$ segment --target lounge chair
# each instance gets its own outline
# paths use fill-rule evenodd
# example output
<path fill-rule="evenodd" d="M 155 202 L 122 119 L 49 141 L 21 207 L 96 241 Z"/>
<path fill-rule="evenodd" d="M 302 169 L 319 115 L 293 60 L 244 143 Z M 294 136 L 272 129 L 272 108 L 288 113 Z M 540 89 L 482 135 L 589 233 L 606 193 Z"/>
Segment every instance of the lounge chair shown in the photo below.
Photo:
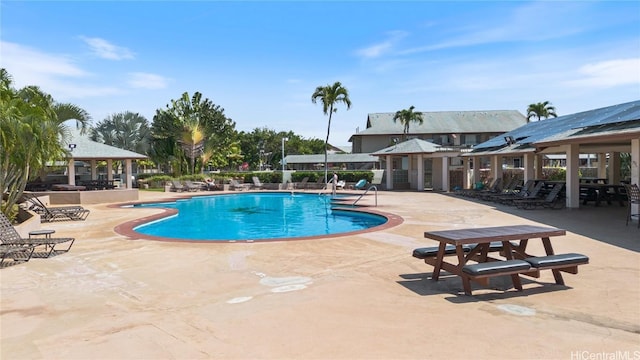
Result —
<path fill-rule="evenodd" d="M 21 237 L 4 213 L 0 213 L 0 245 L 4 246 L 23 247 L 22 251 L 25 252 L 31 251 L 34 257 L 45 257 L 69 251 L 75 240 L 74 238 L 51 238 L 47 237 L 41 238 L 30 238 L 26 239 Z M 64 250 L 56 249 L 56 245 L 64 243 L 70 243 Z M 44 252 L 34 252 L 34 247 L 38 247 L 40 246 L 44 246 Z M 31 255 L 30 254 L 26 260 L 27 262 Z"/>
<path fill-rule="evenodd" d="M 305 189 L 305 191 L 307 187 L 307 183 L 309 179 L 309 177 L 304 177 L 301 181 L 301 182 L 295 184 L 295 188 L 298 189 Z"/>
<path fill-rule="evenodd" d="M 41 222 L 68 221 L 78 221 L 85 220 L 91 211 L 81 206 L 73 206 L 51 207 L 46 206 L 35 194 L 23 193 L 23 197 L 29 205 L 27 209 L 38 213 L 41 217 Z"/>
<path fill-rule="evenodd" d="M 257 176 L 253 176 L 252 179 L 253 183 L 252 188 L 255 189 L 263 189 L 264 185 Z"/>
<path fill-rule="evenodd" d="M 516 188 L 520 185 L 522 185 L 521 180 L 514 177 L 508 182 L 506 186 L 502 187 L 498 192 L 481 193 L 479 197 L 483 200 L 488 201 L 492 201 L 497 196 L 501 196 L 507 194 L 511 194 L 515 193 Z"/>
<path fill-rule="evenodd" d="M 478 191 L 475 192 L 470 195 L 475 198 L 483 198 L 490 195 L 500 194 L 502 192 L 503 186 L 503 178 L 497 178 L 489 188 Z"/>
<path fill-rule="evenodd" d="M 202 184 L 194 183 L 193 181 L 185 180 L 184 183 L 184 187 L 189 191 L 199 191 L 204 189 L 204 184 Z"/>
<path fill-rule="evenodd" d="M 367 181 L 366 179 L 362 179 L 358 181 L 354 186 L 355 189 L 362 190 L 367 186 Z"/>
<path fill-rule="evenodd" d="M 338 189 L 344 189 L 345 185 L 346 187 L 346 183 L 344 180 L 340 180 L 335 183 L 335 188 Z M 334 183 L 333 185 L 334 180 L 332 177 L 326 185 L 327 190 L 328 189 L 332 189 L 334 185 Z"/>
<path fill-rule="evenodd" d="M 211 191 L 212 190 L 221 190 L 223 189 L 221 186 L 217 185 L 215 179 L 206 179 L 204 184 L 205 184 L 207 190 Z"/>
<path fill-rule="evenodd" d="M 171 182 L 171 186 L 170 191 L 177 192 L 181 192 L 187 190 L 187 189 L 180 181 L 176 180 L 172 180 Z"/>
<path fill-rule="evenodd" d="M 242 191 L 243 190 L 247 190 L 250 188 L 251 184 L 247 184 L 241 183 L 234 179 L 230 179 L 230 185 L 231 190 L 238 190 Z"/>
<path fill-rule="evenodd" d="M 530 190 L 530 186 L 524 187 L 518 192 L 511 194 L 506 194 L 493 199 L 503 204 L 510 205 L 514 205 L 514 201 L 529 199 L 537 199 L 544 185 L 544 182 L 540 181 Z M 530 181 L 534 182 L 533 180 Z"/>
<path fill-rule="evenodd" d="M 530 199 L 514 200 L 516 207 L 523 209 L 534 209 L 538 207 L 549 208 L 559 208 L 558 204 L 563 205 L 559 201 L 560 193 L 564 187 L 564 183 L 556 183 L 552 189 L 544 198 Z"/>
<path fill-rule="evenodd" d="M 0 245 L 0 268 L 2 268 L 20 263 L 29 261 L 33 254 L 35 247 L 33 246 L 11 245 Z M 12 258 L 13 262 L 7 262 L 5 261 Z"/>

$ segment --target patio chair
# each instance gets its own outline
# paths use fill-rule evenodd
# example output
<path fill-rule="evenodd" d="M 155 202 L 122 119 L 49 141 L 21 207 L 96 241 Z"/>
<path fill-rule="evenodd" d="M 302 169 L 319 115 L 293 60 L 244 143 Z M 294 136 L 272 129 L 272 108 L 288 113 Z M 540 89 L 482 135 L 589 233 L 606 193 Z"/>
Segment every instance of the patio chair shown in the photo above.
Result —
<path fill-rule="evenodd" d="M 52 238 L 48 237 L 40 238 L 22 238 L 5 215 L 6 214 L 0 212 L 0 245 L 17 247 L 22 246 L 23 247 L 22 252 L 31 251 L 34 257 L 42 257 L 46 258 L 53 255 L 69 251 L 75 240 L 74 238 Z M 56 245 L 64 243 L 70 243 L 64 250 L 56 249 Z M 34 248 L 40 246 L 44 246 L 44 252 L 34 252 Z M 32 256 L 29 255 L 26 261 Z"/>
<path fill-rule="evenodd" d="M 515 205 L 515 201 L 529 199 L 538 199 L 540 192 L 544 186 L 544 182 L 540 181 L 531 189 L 531 184 L 535 183 L 535 180 L 530 180 L 531 182 L 528 186 L 524 186 L 519 192 L 510 194 L 506 194 L 495 198 L 495 200 L 503 204 L 508 205 Z"/>
<path fill-rule="evenodd" d="M 307 183 L 309 179 L 309 177 L 304 177 L 301 181 L 301 182 L 295 184 L 294 187 L 297 189 L 305 189 L 305 191 L 307 187 Z"/>
<path fill-rule="evenodd" d="M 512 195 L 516 192 L 516 188 L 521 184 L 521 180 L 515 177 L 513 177 L 507 184 L 507 185 L 498 191 L 494 192 L 490 192 L 479 195 L 483 200 L 490 201 L 494 201 L 495 196 L 500 196 L 508 194 Z"/>
<path fill-rule="evenodd" d="M 214 180 L 216 179 L 206 179 L 205 182 L 206 190 L 221 190 L 224 188 L 215 183 L 217 182 Z"/>
<path fill-rule="evenodd" d="M 230 179 L 230 185 L 231 190 L 238 190 L 242 191 L 244 190 L 248 190 L 251 185 L 252 184 L 247 184 L 241 183 L 234 179 Z"/>
<path fill-rule="evenodd" d="M 365 190 L 363 189 L 367 186 L 367 182 L 368 183 L 366 179 L 360 179 L 354 186 L 355 189 L 360 190 Z"/>
<path fill-rule="evenodd" d="M 35 246 L 10 245 L 0 245 L 0 268 L 6 267 L 28 261 L 31 259 Z M 12 262 L 4 262 L 9 259 L 12 259 Z"/>
<path fill-rule="evenodd" d="M 81 206 L 75 206 L 49 207 L 44 204 L 35 194 L 23 193 L 23 198 L 28 204 L 27 209 L 35 212 L 41 216 L 41 222 L 70 221 L 79 221 L 86 220 L 90 212 L 91 211 Z"/>
<path fill-rule="evenodd" d="M 626 226 L 628 226 L 629 221 L 634 217 L 639 218 L 638 223 L 638 228 L 640 228 L 640 213 L 633 213 L 633 206 L 640 206 L 640 189 L 637 184 L 625 184 L 625 188 L 627 196 L 627 213 Z"/>
<path fill-rule="evenodd" d="M 476 198 L 481 198 L 489 194 L 498 194 L 502 191 L 503 185 L 503 180 L 502 178 L 498 178 L 493 181 L 493 182 L 489 188 L 480 190 L 481 191 L 476 191 L 469 193 L 470 196 Z"/>
<path fill-rule="evenodd" d="M 184 182 L 184 187 L 189 191 L 196 191 L 203 190 L 203 184 L 197 184 L 192 181 L 186 180 Z"/>
<path fill-rule="evenodd" d="M 494 182 L 492 177 L 489 177 L 482 181 L 475 183 L 471 189 L 461 189 L 458 191 L 456 191 L 456 195 L 457 194 L 468 197 L 475 197 L 479 192 L 491 187 L 492 186 Z"/>
<path fill-rule="evenodd" d="M 171 180 L 171 186 L 170 191 L 177 192 L 181 192 L 186 190 L 186 188 L 180 181 L 176 180 Z"/>
<path fill-rule="evenodd" d="M 550 192 L 544 198 L 530 199 L 514 200 L 516 207 L 523 209 L 534 209 L 538 207 L 549 208 L 555 208 L 559 203 L 560 193 L 564 187 L 564 183 L 556 183 Z"/>
<path fill-rule="evenodd" d="M 253 184 L 251 187 L 254 189 L 263 189 L 264 185 L 257 176 L 253 176 L 252 178 Z"/>

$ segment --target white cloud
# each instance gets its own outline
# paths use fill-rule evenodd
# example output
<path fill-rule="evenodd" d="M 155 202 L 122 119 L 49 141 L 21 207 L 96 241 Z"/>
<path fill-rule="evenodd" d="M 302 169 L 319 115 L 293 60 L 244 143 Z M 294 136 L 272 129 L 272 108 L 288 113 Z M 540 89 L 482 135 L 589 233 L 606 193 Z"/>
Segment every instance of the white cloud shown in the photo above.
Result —
<path fill-rule="evenodd" d="M 156 74 L 137 72 L 128 74 L 132 77 L 128 81 L 129 85 L 134 88 L 154 89 L 162 89 L 167 88 L 168 84 L 168 79 Z"/>
<path fill-rule="evenodd" d="M 585 65 L 579 68 L 577 76 L 581 78 L 573 80 L 565 82 L 567 85 L 579 87 L 585 86 L 601 88 L 608 88 L 623 85 L 635 84 L 640 85 L 640 58 L 630 58 L 628 59 L 618 59 L 599 62 Z"/>
<path fill-rule="evenodd" d="M 80 38 L 89 46 L 94 54 L 99 57 L 106 59 L 113 60 L 134 59 L 134 54 L 129 49 L 112 44 L 106 40 L 99 38 L 93 38 L 81 36 Z"/>
<path fill-rule="evenodd" d="M 1 66 L 6 69 L 13 78 L 15 87 L 19 88 L 30 85 L 44 86 L 49 84 L 54 81 L 54 77 L 58 76 L 73 77 L 78 78 L 90 75 L 75 64 L 73 59 L 69 56 L 57 54 L 47 54 L 33 48 L 14 43 L 1 41 L 0 46 L 2 50 L 2 56 L 0 59 Z"/>
<path fill-rule="evenodd" d="M 21 88 L 26 86 L 35 85 L 51 95 L 58 101 L 69 101 L 75 99 L 118 94 L 123 92 L 115 86 L 94 85 L 84 82 L 89 78 L 93 77 L 94 75 L 78 66 L 71 56 L 46 53 L 28 46 L 2 41 L 0 45 L 2 49 L 2 56 L 0 60 L 1 67 L 5 68 L 12 77 L 14 88 Z"/>
<path fill-rule="evenodd" d="M 565 3 L 549 2 L 544 1 L 530 3 L 517 8 L 510 13 L 503 15 L 495 15 L 501 17 L 501 21 L 495 21 L 495 16 L 487 17 L 487 22 L 478 22 L 473 26 L 466 26 L 458 29 L 458 35 L 430 45 L 418 46 L 399 52 L 404 55 L 443 49 L 497 43 L 528 41 L 541 41 L 559 38 L 580 33 L 593 24 L 586 24 L 579 22 L 572 23 L 572 19 L 576 19 L 576 13 L 582 9 L 582 4 Z M 537 25 L 535 21 L 542 16 L 544 21 Z M 555 24 L 550 27 L 546 24 Z"/>
<path fill-rule="evenodd" d="M 408 35 L 406 32 L 400 31 L 392 31 L 387 34 L 389 38 L 386 40 L 377 44 L 364 48 L 355 51 L 357 55 L 366 58 L 376 58 L 386 54 L 390 52 L 394 48 L 395 44 Z"/>

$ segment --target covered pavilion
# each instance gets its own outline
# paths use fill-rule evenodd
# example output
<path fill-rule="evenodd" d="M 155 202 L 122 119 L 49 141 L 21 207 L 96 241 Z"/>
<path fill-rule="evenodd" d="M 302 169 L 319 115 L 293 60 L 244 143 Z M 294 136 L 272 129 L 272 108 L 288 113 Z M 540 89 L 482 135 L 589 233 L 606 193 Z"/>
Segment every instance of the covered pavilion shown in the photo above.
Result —
<path fill-rule="evenodd" d="M 417 191 L 424 191 L 424 183 L 430 183 L 432 188 L 441 189 L 444 191 L 449 191 L 450 178 L 449 164 L 451 158 L 459 157 L 462 152 L 469 151 L 469 148 L 457 146 L 442 146 L 429 141 L 415 138 L 402 142 L 400 142 L 375 152 L 371 154 L 384 159 L 385 173 L 387 174 L 385 184 L 386 189 L 390 190 L 398 187 L 398 180 L 394 175 L 397 169 L 394 166 L 394 159 L 406 159 L 407 163 L 405 167 L 409 169 L 407 183 L 414 187 Z M 426 163 L 431 167 L 430 171 L 425 171 L 425 160 L 431 160 Z M 431 179 L 425 179 L 425 173 L 430 173 Z"/>
<path fill-rule="evenodd" d="M 137 160 L 147 159 L 147 156 L 91 140 L 87 134 L 82 134 L 78 129 L 72 129 L 67 145 L 70 151 L 70 156 L 65 161 L 67 165 L 66 175 L 68 187 L 62 187 L 61 191 L 47 191 L 44 195 L 48 195 L 51 204 L 58 204 L 77 203 L 81 204 L 98 203 L 113 201 L 138 200 L 138 190 L 133 188 L 132 174 L 133 176 L 132 161 Z M 98 161 L 106 161 L 106 169 L 112 169 L 113 161 L 124 161 L 123 173 L 121 177 L 121 183 L 116 191 L 109 190 L 83 191 L 76 191 L 84 188 L 76 184 L 76 162 L 80 161 L 90 163 L 90 180 L 98 180 Z M 114 180 L 113 171 L 107 170 L 106 175 L 106 181 L 112 184 Z"/>
<path fill-rule="evenodd" d="M 598 178 L 606 178 L 610 184 L 618 184 L 624 180 L 634 184 L 640 183 L 640 100 L 630 102 L 540 121 L 532 122 L 475 146 L 471 152 L 462 156 L 472 159 L 474 164 L 487 157 L 491 159 L 491 178 L 501 178 L 503 158 L 509 156 L 523 156 L 524 180 L 540 179 L 542 174 L 542 156 L 548 154 L 562 154 L 566 156 L 566 208 L 578 208 L 580 204 L 579 154 L 597 154 L 597 162 Z M 630 153 L 630 179 L 620 179 L 620 153 Z M 479 172 L 471 172 L 474 182 L 479 181 Z M 470 161 L 465 161 L 467 168 Z"/>

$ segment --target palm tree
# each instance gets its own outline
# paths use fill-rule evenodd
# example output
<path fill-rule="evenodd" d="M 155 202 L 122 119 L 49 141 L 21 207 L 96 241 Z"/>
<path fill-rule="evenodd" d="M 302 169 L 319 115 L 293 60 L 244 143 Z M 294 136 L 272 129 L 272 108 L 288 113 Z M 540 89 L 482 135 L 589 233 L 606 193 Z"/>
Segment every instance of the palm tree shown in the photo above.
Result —
<path fill-rule="evenodd" d="M 180 174 L 187 157 L 190 162 L 187 166 L 189 172 L 195 172 L 196 166 L 196 159 L 202 160 L 201 156 L 205 151 L 210 154 L 222 154 L 236 136 L 235 123 L 224 115 L 224 109 L 204 97 L 197 91 L 191 98 L 186 91 L 179 99 L 173 101 L 163 109 L 158 109 L 154 117 L 151 130 L 152 134 L 152 148 L 149 153 L 154 161 L 168 165 Z M 209 158 L 209 162 L 221 163 L 221 159 L 226 161 L 224 157 L 214 155 Z"/>
<path fill-rule="evenodd" d="M 411 122 L 416 122 L 423 125 L 423 114 L 419 112 L 414 112 L 415 107 L 413 105 L 408 109 L 404 109 L 396 112 L 393 118 L 394 123 L 399 120 L 404 126 L 404 130 L 403 131 L 405 139 L 406 139 L 409 132 L 409 126 Z"/>
<path fill-rule="evenodd" d="M 531 118 L 536 117 L 539 122 L 543 116 L 546 120 L 550 117 L 557 117 L 556 110 L 554 106 L 548 101 L 536 103 L 528 105 L 527 114 L 527 121 L 530 122 Z"/>
<path fill-rule="evenodd" d="M 44 168 L 47 162 L 58 159 L 67 155 L 65 140 L 69 135 L 69 130 L 64 123 L 68 120 L 74 119 L 85 127 L 90 118 L 87 112 L 74 105 L 56 103 L 50 95 L 43 92 L 36 86 L 29 86 L 19 90 L 14 90 L 11 86 L 12 79 L 5 69 L 0 69 L 0 135 L 0 189 L 8 194 L 5 203 L 0 197 L 0 210 L 9 215 L 13 206 L 22 194 L 28 180 Z"/>
<path fill-rule="evenodd" d="M 119 113 L 109 116 L 104 120 L 96 124 L 95 128 L 91 129 L 91 140 L 102 143 L 146 155 L 150 147 L 151 135 L 150 125 L 146 118 L 137 113 L 128 112 Z"/>
<path fill-rule="evenodd" d="M 323 106 L 323 112 L 325 115 L 329 115 L 327 133 L 325 144 L 324 158 L 325 180 L 326 184 L 328 181 L 328 144 L 331 124 L 332 114 L 337 111 L 336 105 L 339 103 L 344 103 L 349 111 L 351 106 L 351 102 L 349 98 L 348 91 L 340 82 L 336 82 L 332 85 L 322 86 L 318 86 L 312 95 L 312 103 L 316 104 L 319 100 Z"/>
<path fill-rule="evenodd" d="M 178 141 L 187 156 L 191 161 L 191 174 L 195 174 L 195 159 L 201 156 L 204 150 L 204 146 L 206 137 L 201 126 L 200 125 L 198 117 L 193 115 L 181 121 L 183 127 Z"/>

